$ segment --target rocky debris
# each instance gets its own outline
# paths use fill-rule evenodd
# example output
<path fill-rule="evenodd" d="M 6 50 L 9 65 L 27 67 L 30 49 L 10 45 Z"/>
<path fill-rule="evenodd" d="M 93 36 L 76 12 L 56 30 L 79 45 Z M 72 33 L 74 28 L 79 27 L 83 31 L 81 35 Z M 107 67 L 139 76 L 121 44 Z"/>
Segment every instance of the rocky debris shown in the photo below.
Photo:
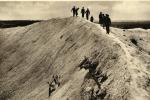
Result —
<path fill-rule="evenodd" d="M 85 68 L 87 70 L 88 68 L 89 72 L 89 78 L 90 76 L 92 80 L 93 79 L 96 83 L 98 87 L 98 90 L 95 91 L 94 88 L 90 87 L 87 87 L 85 91 L 88 91 L 91 96 L 89 100 L 100 100 L 98 99 L 103 100 L 107 93 L 106 93 L 106 89 L 104 90 L 103 88 L 102 90 L 101 84 L 105 81 L 107 80 L 107 76 L 101 73 L 103 72 L 99 71 L 96 71 L 96 69 L 99 63 L 98 61 L 94 61 L 90 60 L 89 59 L 88 57 L 84 57 L 84 59 L 79 65 L 80 68 Z"/>

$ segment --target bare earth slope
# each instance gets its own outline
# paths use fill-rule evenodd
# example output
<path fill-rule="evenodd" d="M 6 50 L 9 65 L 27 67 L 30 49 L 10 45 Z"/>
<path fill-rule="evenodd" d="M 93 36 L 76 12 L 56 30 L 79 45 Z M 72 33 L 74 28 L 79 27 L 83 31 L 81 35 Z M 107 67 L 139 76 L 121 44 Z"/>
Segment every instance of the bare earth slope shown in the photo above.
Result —
<path fill-rule="evenodd" d="M 97 90 L 101 91 L 100 93 L 99 100 L 150 100 L 150 36 L 147 35 L 150 34 L 150 30 L 135 29 L 131 30 L 125 30 L 114 28 L 110 29 L 113 31 L 109 35 L 105 34 L 105 30 L 98 25 L 85 20 L 80 18 L 71 18 L 57 19 L 52 19 L 47 21 L 39 22 L 29 26 L 4 29 L 0 29 L 0 100 L 90 100 L 92 94 L 91 90 L 97 91 Z M 88 57 L 92 62 L 97 62 L 96 71 L 100 72 L 101 80 L 99 81 L 96 80 L 89 71 L 89 69 L 81 69 L 79 68 L 82 61 L 84 60 L 84 56 Z M 48 97 L 48 86 L 47 82 L 52 80 L 52 75 L 60 75 L 60 86 L 54 91 L 50 97 Z"/>

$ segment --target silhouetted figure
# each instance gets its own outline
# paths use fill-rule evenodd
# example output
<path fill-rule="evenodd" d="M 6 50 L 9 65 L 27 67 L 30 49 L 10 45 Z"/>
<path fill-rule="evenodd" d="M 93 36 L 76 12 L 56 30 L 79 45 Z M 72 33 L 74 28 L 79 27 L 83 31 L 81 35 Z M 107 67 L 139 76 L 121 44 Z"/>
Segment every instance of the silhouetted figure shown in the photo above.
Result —
<path fill-rule="evenodd" d="M 55 91 L 58 86 L 59 88 L 60 84 L 59 79 L 60 77 L 57 75 L 54 76 L 53 74 L 53 77 L 52 82 L 47 82 L 49 86 L 49 96 L 51 96 L 52 92 Z M 56 86 L 57 86 L 57 87 L 56 87 Z"/>
<path fill-rule="evenodd" d="M 85 12 L 85 10 L 83 6 L 81 10 L 82 18 L 84 18 Z"/>
<path fill-rule="evenodd" d="M 79 8 L 76 8 L 75 11 L 76 16 L 78 16 L 78 12 Z"/>
<path fill-rule="evenodd" d="M 93 22 L 94 21 L 94 17 L 92 16 L 91 15 L 90 21 Z"/>
<path fill-rule="evenodd" d="M 74 5 L 73 8 L 72 7 L 71 12 L 73 12 L 73 18 L 75 16 L 76 12 L 76 7 Z"/>
<path fill-rule="evenodd" d="M 47 82 L 49 86 L 49 98 L 54 90 L 55 92 L 55 88 L 53 82 L 49 83 L 51 82 Z"/>
<path fill-rule="evenodd" d="M 55 83 L 56 84 L 59 86 L 60 86 L 59 77 L 58 75 L 54 76 L 53 75 L 53 80 Z"/>
<path fill-rule="evenodd" d="M 86 19 L 88 20 L 89 19 L 90 11 L 87 7 L 86 13 L 85 11 L 86 15 Z"/>
<path fill-rule="evenodd" d="M 102 27 L 103 21 L 103 16 L 102 12 L 100 12 L 99 17 L 99 23 Z"/>
<path fill-rule="evenodd" d="M 107 13 L 104 20 L 106 28 L 106 32 L 108 35 L 110 31 L 111 19 L 110 19 L 108 14 Z"/>
<path fill-rule="evenodd" d="M 102 26 L 104 30 L 105 24 L 105 16 L 106 15 L 102 14 Z"/>

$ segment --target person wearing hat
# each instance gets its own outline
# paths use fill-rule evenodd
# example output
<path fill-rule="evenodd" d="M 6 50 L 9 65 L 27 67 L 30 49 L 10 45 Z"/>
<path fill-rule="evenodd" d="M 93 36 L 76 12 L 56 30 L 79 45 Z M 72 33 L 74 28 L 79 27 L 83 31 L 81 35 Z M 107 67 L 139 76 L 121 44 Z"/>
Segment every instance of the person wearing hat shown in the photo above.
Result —
<path fill-rule="evenodd" d="M 86 17 L 86 19 L 89 20 L 90 11 L 87 7 L 86 13 L 85 11 Z"/>

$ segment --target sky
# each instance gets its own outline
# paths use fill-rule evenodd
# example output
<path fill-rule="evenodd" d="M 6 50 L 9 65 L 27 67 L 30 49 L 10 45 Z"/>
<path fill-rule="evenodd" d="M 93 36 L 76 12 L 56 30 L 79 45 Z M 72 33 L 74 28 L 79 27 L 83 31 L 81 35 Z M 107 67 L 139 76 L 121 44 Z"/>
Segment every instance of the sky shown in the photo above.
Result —
<path fill-rule="evenodd" d="M 150 20 L 150 1 L 54 1 L 56 2 L 48 1 L 1 1 L 0 4 L 0 20 L 45 20 L 53 18 L 61 18 L 68 17 L 72 16 L 71 9 L 74 6 L 81 8 L 84 6 L 85 8 L 89 8 L 91 12 L 91 16 L 92 14 L 96 20 L 98 20 L 98 16 L 100 11 L 106 14 L 107 13 L 110 15 L 111 19 L 115 21 L 126 20 Z M 80 9 L 79 12 L 80 16 L 81 15 L 80 13 Z"/>

